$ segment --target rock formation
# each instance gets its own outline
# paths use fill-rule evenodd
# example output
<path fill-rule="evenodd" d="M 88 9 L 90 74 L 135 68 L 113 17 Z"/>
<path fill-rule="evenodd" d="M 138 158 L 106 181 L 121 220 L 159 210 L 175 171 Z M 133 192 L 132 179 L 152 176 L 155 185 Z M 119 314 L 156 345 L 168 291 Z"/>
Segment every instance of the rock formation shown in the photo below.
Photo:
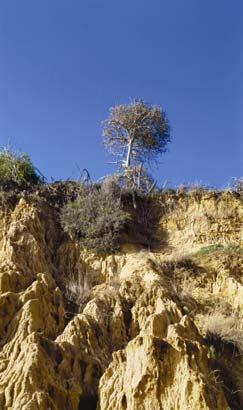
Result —
<path fill-rule="evenodd" d="M 230 192 L 212 193 L 198 195 L 188 194 L 161 196 L 159 202 L 160 212 L 159 226 L 154 236 L 162 239 L 161 246 L 152 251 L 130 244 L 124 245 L 122 251 L 114 255 L 98 256 L 83 250 L 81 245 L 64 235 L 60 227 L 57 210 L 44 202 L 21 198 L 13 208 L 2 207 L 0 220 L 0 410 L 76 410 L 80 409 L 119 410 L 221 410 L 243 408 L 243 356 L 227 344 L 223 353 L 209 341 L 205 329 L 207 316 L 218 310 L 225 315 L 236 315 L 239 329 L 242 329 L 243 299 L 242 268 L 243 264 L 241 248 L 243 244 L 242 230 L 243 210 L 240 196 Z M 86 291 L 81 295 L 78 308 L 74 299 L 68 299 L 67 283 L 70 279 L 78 281 L 77 296 L 85 283 Z M 219 243 L 226 246 L 216 252 L 200 253 L 200 248 Z"/>

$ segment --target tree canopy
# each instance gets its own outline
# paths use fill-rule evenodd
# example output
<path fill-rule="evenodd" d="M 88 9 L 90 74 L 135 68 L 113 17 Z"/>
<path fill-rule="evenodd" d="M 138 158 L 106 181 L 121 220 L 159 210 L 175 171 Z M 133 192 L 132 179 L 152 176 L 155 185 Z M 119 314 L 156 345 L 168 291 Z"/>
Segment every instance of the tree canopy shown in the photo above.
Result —
<path fill-rule="evenodd" d="M 111 153 L 117 157 L 116 163 L 124 169 L 133 168 L 141 164 L 150 165 L 152 160 L 156 161 L 160 155 L 166 151 L 167 145 L 170 141 L 170 127 L 165 112 L 161 107 L 156 106 L 146 103 L 142 100 L 136 100 L 129 104 L 119 105 L 111 108 L 109 118 L 103 124 L 103 132 L 105 145 Z"/>

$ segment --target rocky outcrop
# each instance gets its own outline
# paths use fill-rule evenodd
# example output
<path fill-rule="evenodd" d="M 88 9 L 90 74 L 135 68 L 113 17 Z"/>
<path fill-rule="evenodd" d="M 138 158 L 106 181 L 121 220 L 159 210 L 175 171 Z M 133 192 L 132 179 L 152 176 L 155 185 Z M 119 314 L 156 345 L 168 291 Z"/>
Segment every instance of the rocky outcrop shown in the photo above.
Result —
<path fill-rule="evenodd" d="M 208 191 L 203 194 L 196 191 L 185 193 L 182 192 L 176 195 L 172 193 L 160 198 L 161 215 L 160 224 L 159 237 L 162 237 L 166 251 L 176 250 L 180 249 L 180 252 L 190 253 L 192 249 L 204 245 L 215 243 L 227 244 L 232 243 L 243 244 L 242 222 L 243 218 L 242 199 L 240 193 L 233 193 L 229 191 L 219 192 Z"/>
<path fill-rule="evenodd" d="M 159 233 L 168 240 L 161 249 L 152 252 L 130 245 L 124 246 L 122 252 L 101 257 L 83 250 L 79 244 L 64 236 L 60 228 L 56 209 L 44 203 L 21 199 L 13 210 L 1 210 L 0 251 L 0 410 L 74 410 L 78 409 L 121 410 L 228 409 L 231 398 L 230 387 L 219 371 L 235 361 L 228 356 L 224 357 L 224 363 L 220 357 L 212 358 L 212 350 L 205 337 L 203 317 L 209 312 L 208 299 L 216 306 L 219 300 L 226 302 L 241 321 L 242 313 L 242 256 L 220 254 L 189 259 L 177 258 L 181 251 L 196 249 L 200 243 L 207 244 L 222 238 L 225 243 L 241 243 L 240 232 L 242 210 L 238 196 L 226 194 L 219 199 L 208 195 L 199 200 L 194 197 L 186 203 L 181 199 L 168 197 L 167 210 L 163 199 Z M 75 280 L 79 277 L 79 286 L 85 283 L 88 289 L 88 295 L 78 310 L 74 300 L 67 300 L 66 283 L 71 276 Z M 230 373 L 237 379 L 243 367 L 238 359 L 237 371 Z M 231 401 L 241 407 L 241 397 Z M 237 381 L 233 386 L 241 386 L 241 381 Z M 190 235 L 193 220 L 194 234 Z"/>
<path fill-rule="evenodd" d="M 166 339 L 150 334 L 146 334 L 142 332 L 130 342 L 124 350 L 114 353 L 112 362 L 102 377 L 100 383 L 100 408 L 110 410 L 137 409 L 150 410 L 165 409 L 227 409 L 227 404 L 221 389 L 215 382 L 208 366 L 206 352 L 201 339 L 195 327 L 187 318 L 183 317 L 179 324 L 169 325 Z"/>

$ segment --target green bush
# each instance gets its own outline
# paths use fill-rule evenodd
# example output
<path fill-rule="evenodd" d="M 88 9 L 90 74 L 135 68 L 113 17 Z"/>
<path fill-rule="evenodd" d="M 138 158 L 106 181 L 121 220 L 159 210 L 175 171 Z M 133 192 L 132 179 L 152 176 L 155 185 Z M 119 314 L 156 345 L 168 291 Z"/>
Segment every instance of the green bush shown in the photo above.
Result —
<path fill-rule="evenodd" d="M 18 154 L 14 152 L 7 148 L 2 148 L 0 151 L 0 188 L 4 190 L 6 189 L 10 189 L 13 187 L 18 187 L 23 188 L 39 183 L 41 179 L 38 174 L 28 155 L 24 153 Z"/>
<path fill-rule="evenodd" d="M 69 233 L 73 237 L 80 239 L 84 247 L 99 253 L 113 252 L 119 249 L 121 238 L 121 234 L 128 223 L 130 219 L 128 213 L 122 210 L 119 199 L 110 193 L 108 193 L 98 189 L 89 190 L 83 189 L 78 198 L 74 202 L 69 201 L 63 208 L 61 214 L 61 224 L 65 232 Z"/>

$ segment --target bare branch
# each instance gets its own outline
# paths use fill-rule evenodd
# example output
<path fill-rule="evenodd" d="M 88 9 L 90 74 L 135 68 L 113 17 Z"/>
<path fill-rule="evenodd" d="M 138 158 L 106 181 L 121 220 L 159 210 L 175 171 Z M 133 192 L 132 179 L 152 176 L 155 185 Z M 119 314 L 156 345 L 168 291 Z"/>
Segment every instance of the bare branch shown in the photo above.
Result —
<path fill-rule="evenodd" d="M 167 144 L 170 142 L 170 127 L 165 112 L 159 107 L 150 105 L 141 100 L 133 100 L 130 104 L 124 105 L 119 105 L 111 108 L 109 118 L 103 122 L 103 129 L 104 143 L 107 149 L 115 156 L 119 157 L 123 160 L 114 162 L 122 167 L 124 175 L 132 175 L 133 185 L 140 187 L 141 181 L 144 177 L 145 170 L 141 168 L 140 173 L 135 168 L 142 164 L 147 164 L 148 168 L 151 164 L 151 161 L 157 161 L 158 157 L 166 151 Z"/>

